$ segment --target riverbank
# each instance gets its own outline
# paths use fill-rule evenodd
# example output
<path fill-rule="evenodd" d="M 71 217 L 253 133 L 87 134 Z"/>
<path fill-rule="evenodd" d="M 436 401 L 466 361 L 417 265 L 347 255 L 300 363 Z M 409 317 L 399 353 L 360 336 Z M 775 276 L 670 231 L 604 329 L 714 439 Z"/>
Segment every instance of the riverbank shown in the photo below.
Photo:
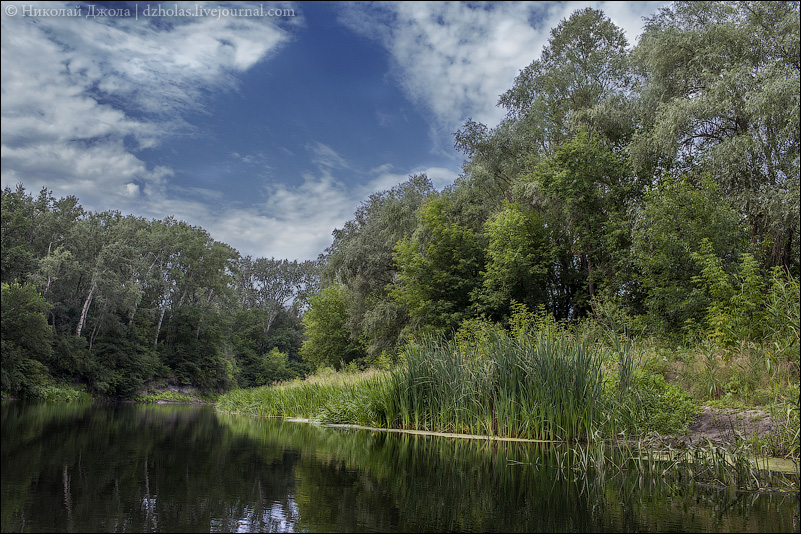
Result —
<path fill-rule="evenodd" d="M 777 457 L 768 455 L 758 443 L 770 441 L 775 423 L 764 410 L 734 410 L 704 406 L 686 433 L 671 435 L 650 434 L 638 437 L 584 440 L 568 444 L 564 442 L 499 436 L 375 427 L 356 424 L 327 423 L 305 418 L 285 417 L 286 422 L 301 424 L 310 424 L 331 429 L 354 430 L 414 436 L 443 438 L 449 441 L 458 440 L 504 443 L 527 443 L 564 452 L 566 447 L 573 451 L 575 463 L 570 469 L 585 473 L 603 471 L 614 473 L 634 470 L 644 476 L 651 476 L 684 484 L 690 481 L 713 487 L 729 487 L 748 492 L 761 492 L 798 493 L 801 482 L 798 457 Z M 746 434 L 751 436 L 750 440 L 743 439 Z"/>
<path fill-rule="evenodd" d="M 149 385 L 144 388 L 132 397 L 131 401 L 139 403 L 165 404 L 215 405 L 219 394 L 203 392 L 198 388 L 193 386 L 159 383 Z"/>
<path fill-rule="evenodd" d="M 360 373 L 325 371 L 305 380 L 225 393 L 218 398 L 217 410 L 234 413 L 311 419 L 326 424 L 352 424 L 370 427 L 580 443 L 623 439 L 674 448 L 705 446 L 751 450 L 758 455 L 799 459 L 798 365 L 755 348 L 734 353 L 703 346 L 670 351 L 651 340 L 638 341 L 552 325 L 509 332 L 492 329 L 451 340 L 434 341 L 408 345 L 399 364 L 384 370 L 371 369 Z"/>
<path fill-rule="evenodd" d="M 80 387 L 73 385 L 51 386 L 43 388 L 39 396 L 31 398 L 30 400 L 42 402 L 65 402 L 90 403 L 95 401 L 102 402 L 112 402 L 158 404 L 175 404 L 212 405 L 216 403 L 219 394 L 203 392 L 198 388 L 192 386 L 178 385 L 160 382 L 146 386 L 129 398 L 114 398 L 98 396 L 93 396 Z M 3 394 L 3 400 L 15 401 L 20 400 L 16 397 Z"/>
<path fill-rule="evenodd" d="M 425 430 L 410 428 L 391 428 L 363 421 L 359 423 L 341 416 L 355 409 L 345 407 L 353 402 L 354 392 L 361 380 L 376 379 L 377 370 L 362 374 L 315 377 L 310 381 L 224 394 L 216 405 L 217 411 L 261 417 L 282 417 L 291 421 L 316 423 L 327 426 L 461 438 L 536 442 L 551 441 L 487 433 L 455 432 L 449 429 L 433 428 Z M 662 433 L 651 431 L 631 432 L 605 440 L 626 442 L 629 446 L 640 446 L 655 449 L 689 450 L 697 448 L 719 448 L 730 453 L 747 450 L 757 455 L 788 459 L 799 463 L 798 448 L 788 450 L 786 442 L 792 442 L 794 429 L 799 431 L 793 417 L 773 417 L 776 407 L 766 406 L 737 409 L 707 405 L 699 405 L 686 428 L 675 432 Z M 341 406 L 339 419 L 330 417 L 337 410 L 325 406 L 325 394 L 332 395 L 330 403 Z M 577 441 L 584 443 L 591 441 L 585 437 Z"/>

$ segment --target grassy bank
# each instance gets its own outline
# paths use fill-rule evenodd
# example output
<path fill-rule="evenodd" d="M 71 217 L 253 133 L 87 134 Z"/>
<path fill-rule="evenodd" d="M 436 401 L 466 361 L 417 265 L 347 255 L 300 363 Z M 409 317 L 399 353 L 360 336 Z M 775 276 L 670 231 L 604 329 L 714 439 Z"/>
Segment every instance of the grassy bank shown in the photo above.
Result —
<path fill-rule="evenodd" d="M 264 416 L 304 417 L 324 422 L 363 424 L 383 428 L 424 430 L 561 441 L 585 439 L 597 434 L 608 436 L 645 429 L 667 432 L 683 429 L 691 420 L 697 407 L 690 396 L 662 379 L 654 377 L 636 363 L 631 345 L 625 343 L 599 344 L 583 333 L 551 326 L 511 333 L 492 328 L 448 340 L 435 340 L 409 345 L 403 354 L 402 363 L 390 370 L 351 374 L 322 374 L 308 380 L 249 390 L 236 390 L 222 395 L 217 402 L 218 410 Z"/>
<path fill-rule="evenodd" d="M 31 389 L 25 398 L 29 401 L 44 402 L 77 403 L 90 403 L 93 397 L 82 388 L 71 384 L 51 384 L 49 385 L 42 385 Z M 3 400 L 18 400 L 16 397 L 3 393 Z"/>
<path fill-rule="evenodd" d="M 453 340 L 431 340 L 406 346 L 400 364 L 389 370 L 354 373 L 323 372 L 306 380 L 247 390 L 234 390 L 219 397 L 217 407 L 219 411 L 265 416 L 301 417 L 328 423 L 350 423 L 376 427 L 562 441 L 579 441 L 660 435 L 683 434 L 694 420 L 702 405 L 739 408 L 759 405 L 775 422 L 770 436 L 738 436 L 765 454 L 799 458 L 798 370 L 789 361 L 777 362 L 756 351 L 734 355 L 700 344 L 695 353 L 690 349 L 668 352 L 653 341 L 634 342 L 624 336 L 598 336 L 596 330 L 568 329 L 550 322 L 508 332 L 497 328 L 481 328 L 459 335 Z"/>
<path fill-rule="evenodd" d="M 776 362 L 768 368 L 742 367 L 741 357 L 716 351 L 717 379 L 727 378 L 730 383 L 753 380 L 753 387 L 735 393 L 706 388 L 710 375 L 703 372 L 710 363 L 702 357 L 692 364 L 689 349 L 668 353 L 652 340 L 637 343 L 623 336 L 599 336 L 591 329 L 570 329 L 551 323 L 507 332 L 496 328 L 481 328 L 449 340 L 433 340 L 407 346 L 400 364 L 388 370 L 342 373 L 327 370 L 308 379 L 268 387 L 232 391 L 220 396 L 216 406 L 219 411 L 252 415 L 305 418 L 324 423 L 345 423 L 372 427 L 570 442 L 577 451 L 581 469 L 635 469 L 643 474 L 751 489 L 766 487 L 797 489 L 799 447 L 798 375 L 791 362 Z M 701 414 L 700 406 L 741 407 L 756 401 L 773 422 L 769 433 L 753 434 L 732 425 L 729 442 L 724 443 L 693 437 L 680 444 L 668 437 L 688 435 L 688 428 Z M 790 459 L 790 475 L 771 468 L 766 457 Z M 745 375 L 746 371 L 763 376 L 761 380 Z"/>

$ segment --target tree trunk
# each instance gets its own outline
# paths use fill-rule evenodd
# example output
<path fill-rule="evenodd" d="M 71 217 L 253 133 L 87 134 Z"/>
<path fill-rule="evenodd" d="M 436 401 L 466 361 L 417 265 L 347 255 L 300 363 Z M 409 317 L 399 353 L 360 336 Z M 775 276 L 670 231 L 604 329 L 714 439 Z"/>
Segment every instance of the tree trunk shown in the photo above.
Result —
<path fill-rule="evenodd" d="M 91 350 L 93 346 L 94 342 L 99 331 L 99 324 L 96 322 L 89 339 L 89 350 Z"/>
<path fill-rule="evenodd" d="M 86 320 L 88 314 L 88 310 L 91 304 L 93 297 L 95 289 L 95 284 L 93 279 L 90 291 L 85 300 L 82 310 L 78 325 L 76 329 L 76 336 L 80 336 L 84 326 L 85 326 Z"/>
<path fill-rule="evenodd" d="M 157 329 L 156 334 L 154 340 L 154 347 L 156 347 L 158 342 L 159 335 L 166 309 L 166 306 L 162 307 L 161 312 L 157 326 Z"/>

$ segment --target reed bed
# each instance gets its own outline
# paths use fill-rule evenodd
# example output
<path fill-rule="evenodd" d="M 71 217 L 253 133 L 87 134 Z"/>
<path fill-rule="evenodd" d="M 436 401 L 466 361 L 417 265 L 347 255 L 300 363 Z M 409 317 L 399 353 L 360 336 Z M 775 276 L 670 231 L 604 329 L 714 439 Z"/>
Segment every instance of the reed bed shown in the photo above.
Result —
<path fill-rule="evenodd" d="M 257 389 L 232 391 L 222 396 L 216 405 L 222 411 L 268 416 L 301 417 L 327 422 L 364 424 L 377 427 L 448 432 L 559 441 L 575 440 L 587 435 L 598 426 L 604 403 L 602 361 L 600 350 L 576 335 L 563 330 L 547 328 L 542 330 L 525 330 L 514 333 L 493 330 L 467 340 L 434 339 L 410 345 L 405 350 L 402 364 L 390 371 L 332 377 Z"/>
<path fill-rule="evenodd" d="M 336 374 L 325 372 L 302 381 L 293 381 L 287 383 L 250 389 L 233 390 L 220 396 L 216 405 L 217 409 L 223 412 L 262 416 L 306 418 L 320 421 L 365 424 L 372 423 L 369 394 L 376 384 L 381 385 L 380 375 L 386 372 L 369 371 L 364 373 L 352 374 Z"/>
<path fill-rule="evenodd" d="M 641 441 L 615 440 L 636 429 L 637 385 L 638 362 L 630 344 L 624 340 L 601 347 L 590 338 L 558 327 L 514 331 L 490 330 L 471 337 L 454 340 L 434 339 L 406 346 L 403 362 L 392 370 L 357 373 L 325 373 L 307 379 L 274 386 L 228 392 L 218 399 L 217 410 L 252 415 L 304 418 L 324 423 L 348 423 L 383 428 L 435 431 L 573 443 L 575 455 L 565 466 L 566 472 L 602 476 L 627 471 L 678 482 L 687 481 L 752 490 L 771 488 L 798 490 L 798 461 L 791 470 L 779 469 L 745 442 L 728 451 L 711 443 L 675 450 L 660 450 Z M 601 367 L 605 356 L 607 368 Z"/>
<path fill-rule="evenodd" d="M 548 329 L 542 331 L 525 331 L 514 335 L 501 331 L 491 331 L 471 341 L 433 340 L 409 346 L 405 352 L 405 364 L 392 374 L 391 383 L 385 388 L 391 395 L 383 410 L 387 426 L 405 429 L 426 430 L 560 441 L 574 440 L 588 433 L 597 423 L 603 401 L 603 377 L 601 369 L 601 354 L 596 348 L 570 333 Z"/>

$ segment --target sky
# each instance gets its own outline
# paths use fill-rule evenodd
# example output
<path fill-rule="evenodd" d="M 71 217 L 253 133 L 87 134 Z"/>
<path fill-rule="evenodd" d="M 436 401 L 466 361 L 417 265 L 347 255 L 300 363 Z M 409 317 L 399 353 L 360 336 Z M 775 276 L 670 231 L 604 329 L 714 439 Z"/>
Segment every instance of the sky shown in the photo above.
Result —
<path fill-rule="evenodd" d="M 592 7 L 604 11 L 635 45 L 644 20 L 667 2 L 118 2 L 3 2 L 2 9 L 0 176 L 3 188 L 21 185 L 32 195 L 47 187 L 55 197 L 76 196 L 87 211 L 115 210 L 151 219 L 172 216 L 204 230 L 248 256 L 304 261 L 317 258 L 332 242 L 332 231 L 343 226 L 372 193 L 388 190 L 417 173 L 426 173 L 438 191 L 455 182 L 466 158 L 454 148 L 453 134 L 470 118 L 493 127 L 505 116 L 497 98 L 511 87 L 518 72 L 538 58 L 553 28 L 577 9 Z"/>

